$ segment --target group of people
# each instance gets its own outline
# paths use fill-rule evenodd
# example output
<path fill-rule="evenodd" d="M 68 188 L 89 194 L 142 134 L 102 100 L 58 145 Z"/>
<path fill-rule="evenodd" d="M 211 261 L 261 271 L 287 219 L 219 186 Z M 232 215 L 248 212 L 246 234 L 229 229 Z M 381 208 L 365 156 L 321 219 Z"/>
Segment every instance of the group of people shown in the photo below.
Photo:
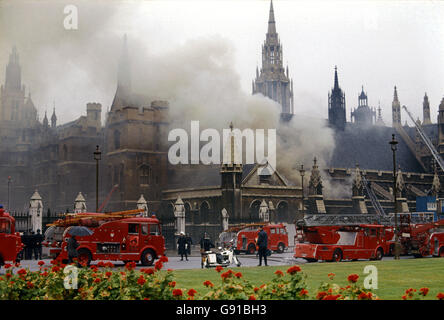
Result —
<path fill-rule="evenodd" d="M 41 234 L 40 230 L 37 230 L 37 233 L 31 230 L 26 232 L 21 236 L 21 240 L 24 245 L 23 250 L 19 253 L 21 260 L 32 260 L 33 258 L 36 260 L 42 260 L 42 243 L 44 239 L 43 235 Z"/>
<path fill-rule="evenodd" d="M 258 230 L 258 236 L 256 242 L 258 249 L 259 262 L 258 266 L 262 266 L 262 259 L 264 262 L 265 266 L 268 266 L 267 261 L 267 257 L 269 253 L 268 246 L 268 236 L 261 225 Z M 187 262 L 188 261 L 188 257 L 191 253 L 192 240 L 188 233 L 186 236 L 185 233 L 181 232 L 177 241 L 178 255 L 182 256 L 180 257 L 182 262 L 184 255 Z M 200 241 L 201 255 L 203 255 L 210 250 L 215 247 L 210 238 L 206 231 Z"/>

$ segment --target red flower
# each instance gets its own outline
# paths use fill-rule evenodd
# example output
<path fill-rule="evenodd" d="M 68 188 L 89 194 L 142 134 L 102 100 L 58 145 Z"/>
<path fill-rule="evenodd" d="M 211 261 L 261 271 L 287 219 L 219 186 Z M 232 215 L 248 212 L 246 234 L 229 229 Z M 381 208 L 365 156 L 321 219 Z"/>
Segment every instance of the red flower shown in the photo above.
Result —
<path fill-rule="evenodd" d="M 105 267 L 105 263 L 103 261 L 99 261 L 97 265 L 99 267 Z"/>
<path fill-rule="evenodd" d="M 331 280 L 335 277 L 335 273 L 330 273 L 327 275 Z"/>
<path fill-rule="evenodd" d="M 15 265 L 15 267 L 20 267 L 21 264 L 18 262 L 16 262 Z"/>
<path fill-rule="evenodd" d="M 8 269 L 12 267 L 12 265 L 8 263 L 3 266 L 5 267 L 3 268 Z"/>
<path fill-rule="evenodd" d="M 105 273 L 106 277 L 108 277 L 112 276 L 112 272 L 109 271 Z"/>
<path fill-rule="evenodd" d="M 46 263 L 43 261 L 39 261 L 38 264 L 40 266 L 42 266 Z"/>
<path fill-rule="evenodd" d="M 41 275 L 45 277 L 49 275 L 48 274 L 46 271 L 41 274 Z"/>
<path fill-rule="evenodd" d="M 407 295 L 403 295 L 402 298 L 403 300 L 407 300 Z"/>
<path fill-rule="evenodd" d="M 97 265 L 91 265 L 90 268 L 91 270 L 95 271 L 99 270 L 98 269 Z"/>
<path fill-rule="evenodd" d="M 154 274 L 154 272 L 152 268 L 147 268 L 143 269 L 141 269 L 145 271 L 141 271 L 148 275 L 150 275 Z"/>
<path fill-rule="evenodd" d="M 161 270 L 163 268 L 163 264 L 161 260 L 158 260 L 155 264 L 155 269 L 157 270 Z"/>
<path fill-rule="evenodd" d="M 240 272 L 239 272 L 234 275 L 238 278 L 241 278 L 242 277 L 242 273 Z"/>
<path fill-rule="evenodd" d="M 172 293 L 174 295 L 172 296 L 178 297 L 183 295 L 183 293 L 181 289 L 174 289 Z"/>
<path fill-rule="evenodd" d="M 11 273 L 6 273 L 5 275 L 7 279 L 8 277 L 8 279 L 12 277 L 12 274 Z"/>
<path fill-rule="evenodd" d="M 140 276 L 137 281 L 138 284 L 142 286 L 144 285 L 146 281 L 143 276 L 144 275 L 140 275 Z"/>
<path fill-rule="evenodd" d="M 190 289 L 187 294 L 189 295 L 187 296 L 194 297 L 194 295 L 198 292 L 194 289 Z"/>
<path fill-rule="evenodd" d="M 223 267 L 219 266 L 218 265 L 215 269 L 219 274 L 223 269 Z"/>
<path fill-rule="evenodd" d="M 136 262 L 132 261 L 130 262 L 128 262 L 125 266 L 125 268 L 129 271 L 133 270 L 133 268 L 134 270 L 136 266 Z"/>
<path fill-rule="evenodd" d="M 107 262 L 105 265 L 105 267 L 113 268 L 114 266 L 114 264 L 110 262 Z"/>
<path fill-rule="evenodd" d="M 230 278 L 233 273 L 233 271 L 232 270 L 228 270 L 227 272 L 221 274 L 221 278 L 222 276 L 223 280 L 227 280 L 225 279 Z"/>
<path fill-rule="evenodd" d="M 171 268 L 167 269 L 167 272 L 173 272 L 173 269 L 169 269 Z"/>
<path fill-rule="evenodd" d="M 176 282 L 174 281 L 168 283 L 169 286 L 174 288 L 176 286 Z"/>
<path fill-rule="evenodd" d="M 321 291 L 320 293 L 319 291 L 316 297 L 316 299 L 321 300 L 326 296 L 328 295 L 325 291 Z"/>
<path fill-rule="evenodd" d="M 253 289 L 255 293 L 258 291 L 260 290 L 258 289 L 260 288 L 256 287 Z"/>
<path fill-rule="evenodd" d="M 160 257 L 159 261 L 163 263 L 167 263 L 168 262 L 168 258 L 165 256 L 161 256 L 163 257 Z"/>
<path fill-rule="evenodd" d="M 292 275 L 296 274 L 296 273 L 301 271 L 301 268 L 300 267 L 296 265 L 297 266 L 290 267 L 287 271 L 288 274 Z"/>
<path fill-rule="evenodd" d="M 250 295 L 248 300 L 256 300 L 256 297 L 254 295 Z"/>
<path fill-rule="evenodd" d="M 308 290 L 304 289 L 302 289 L 299 294 L 301 296 L 308 296 Z"/>
<path fill-rule="evenodd" d="M 372 293 L 371 292 L 365 293 L 367 292 L 361 292 L 358 296 L 358 300 L 371 300 L 372 296 Z"/>
<path fill-rule="evenodd" d="M 27 284 L 28 289 L 29 288 L 33 288 L 34 286 L 34 284 L 32 282 L 28 281 Z"/>
<path fill-rule="evenodd" d="M 444 300 L 444 293 L 443 292 L 439 292 L 441 293 L 438 293 L 436 297 L 437 297 L 438 300 Z"/>
<path fill-rule="evenodd" d="M 211 281 L 207 280 L 203 283 L 205 285 L 203 286 L 210 287 L 214 287 L 213 283 Z"/>
<path fill-rule="evenodd" d="M 348 281 L 352 283 L 356 283 L 359 277 L 357 274 L 350 274 L 347 279 Z"/>
<path fill-rule="evenodd" d="M 94 283 L 100 283 L 101 281 L 101 279 L 100 278 L 96 278 L 95 280 L 94 278 Z"/>
<path fill-rule="evenodd" d="M 17 273 L 20 275 L 24 275 L 28 272 L 26 270 L 22 268 L 23 269 L 20 269 Z"/>
<path fill-rule="evenodd" d="M 274 274 L 281 277 L 285 275 L 284 274 L 281 270 L 276 270 Z"/>

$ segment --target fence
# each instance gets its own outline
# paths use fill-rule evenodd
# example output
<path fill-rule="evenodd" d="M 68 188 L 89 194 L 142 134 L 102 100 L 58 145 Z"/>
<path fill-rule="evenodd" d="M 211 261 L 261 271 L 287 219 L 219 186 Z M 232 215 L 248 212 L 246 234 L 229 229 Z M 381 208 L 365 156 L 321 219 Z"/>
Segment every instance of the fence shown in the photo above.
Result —
<path fill-rule="evenodd" d="M 15 228 L 17 232 L 24 232 L 29 230 L 32 229 L 31 220 L 31 216 L 29 212 L 18 212 L 14 211 L 9 213 L 15 218 L 16 224 Z M 45 214 L 43 214 L 42 221 L 42 233 L 43 235 L 47 228 L 47 224 L 49 224 L 53 222 L 58 219 L 63 218 L 64 213 L 54 213 L 48 212 Z"/>

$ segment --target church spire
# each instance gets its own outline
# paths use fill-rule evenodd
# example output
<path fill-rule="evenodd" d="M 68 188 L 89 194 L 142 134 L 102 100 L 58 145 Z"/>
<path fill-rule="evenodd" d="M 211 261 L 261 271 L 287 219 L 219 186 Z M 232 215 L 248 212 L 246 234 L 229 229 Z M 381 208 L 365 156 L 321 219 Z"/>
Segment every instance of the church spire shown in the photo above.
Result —
<path fill-rule="evenodd" d="M 430 111 L 430 107 L 429 100 L 426 92 L 424 97 L 423 104 L 423 123 L 424 125 L 431 124 Z"/>
<path fill-rule="evenodd" d="M 394 96 L 392 104 L 392 116 L 393 126 L 401 125 L 401 116 L 400 103 L 398 97 L 397 88 L 395 85 L 394 90 Z"/>
<path fill-rule="evenodd" d="M 56 128 L 57 116 L 56 118 L 55 107 L 55 102 L 54 100 L 53 113 L 51 117 L 51 128 Z"/>
<path fill-rule="evenodd" d="M 335 73 L 334 84 L 334 88 L 335 90 L 339 89 L 339 84 L 337 70 L 337 66 L 335 66 Z"/>
<path fill-rule="evenodd" d="M 131 87 L 131 72 L 130 61 L 128 52 L 127 39 L 127 35 L 125 34 L 123 39 L 123 43 L 122 47 L 121 54 L 119 61 L 117 79 L 117 88 L 115 96 L 111 107 L 111 111 L 121 107 L 129 105 L 130 101 Z"/>
<path fill-rule="evenodd" d="M 5 89 L 8 90 L 21 90 L 21 68 L 19 62 L 19 55 L 16 46 L 13 46 L 12 51 L 10 54 L 8 64 L 6 68 L 5 81 Z"/>
<path fill-rule="evenodd" d="M 276 23 L 274 15 L 273 2 L 273 0 L 271 0 L 270 5 L 269 17 L 268 26 L 268 34 L 276 34 Z"/>

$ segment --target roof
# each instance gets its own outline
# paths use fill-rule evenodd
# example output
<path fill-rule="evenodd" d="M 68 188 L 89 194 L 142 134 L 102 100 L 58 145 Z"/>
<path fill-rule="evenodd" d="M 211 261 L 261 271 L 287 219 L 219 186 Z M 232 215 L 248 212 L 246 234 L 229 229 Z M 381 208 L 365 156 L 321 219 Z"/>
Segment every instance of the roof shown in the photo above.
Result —
<path fill-rule="evenodd" d="M 355 124 L 347 123 L 344 131 L 337 131 L 335 134 L 335 147 L 331 158 L 328 164 L 329 167 L 344 168 L 353 168 L 358 164 L 361 169 L 386 170 L 393 170 L 393 154 L 389 144 L 392 134 L 396 132 L 394 128 L 382 126 L 371 126 L 362 128 Z M 396 161 L 403 172 L 414 172 L 423 173 L 424 171 L 402 138 L 397 133 L 395 138 L 399 141 L 396 153 Z"/>

